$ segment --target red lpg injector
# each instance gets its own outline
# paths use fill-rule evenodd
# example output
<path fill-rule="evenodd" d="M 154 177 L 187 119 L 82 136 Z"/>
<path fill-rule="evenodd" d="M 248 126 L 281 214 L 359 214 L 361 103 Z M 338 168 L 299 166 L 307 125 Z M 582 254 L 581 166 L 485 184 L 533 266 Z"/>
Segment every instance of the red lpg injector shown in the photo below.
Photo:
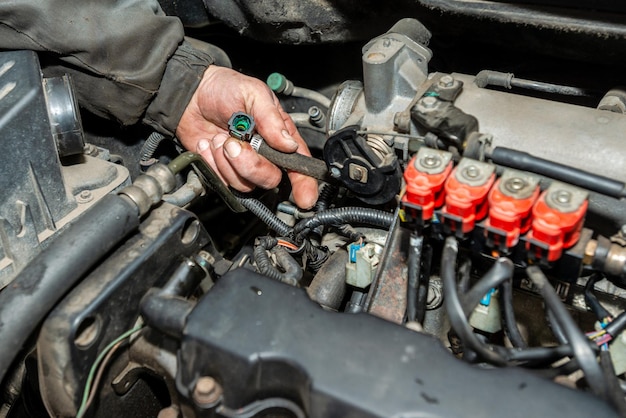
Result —
<path fill-rule="evenodd" d="M 447 180 L 445 184 L 445 205 L 442 210 L 445 231 L 454 232 L 457 237 L 463 237 L 474 229 L 475 223 L 486 216 L 488 210 L 487 195 L 495 179 L 495 166 L 467 158 L 463 158 Z"/>
<path fill-rule="evenodd" d="M 538 177 L 529 173 L 515 170 L 507 169 L 496 182 L 488 195 L 489 215 L 485 223 L 485 233 L 487 240 L 487 245 L 501 251 L 507 252 L 517 244 L 521 235 L 525 234 L 531 228 L 531 212 L 540 192 Z"/>
<path fill-rule="evenodd" d="M 406 192 L 401 201 L 401 206 L 407 218 L 422 225 L 428 222 L 432 219 L 435 209 L 443 205 L 444 201 L 443 185 L 452 169 L 452 154 L 449 152 L 422 147 L 418 152 L 409 162 L 404 174 L 406 185 Z"/>
<path fill-rule="evenodd" d="M 579 238 L 588 204 L 588 191 L 566 184 L 554 181 L 541 195 L 532 210 L 532 227 L 527 237 L 528 239 L 527 247 L 530 259 L 548 262 L 552 262 L 558 260 L 562 254 L 563 250 L 575 245 Z"/>

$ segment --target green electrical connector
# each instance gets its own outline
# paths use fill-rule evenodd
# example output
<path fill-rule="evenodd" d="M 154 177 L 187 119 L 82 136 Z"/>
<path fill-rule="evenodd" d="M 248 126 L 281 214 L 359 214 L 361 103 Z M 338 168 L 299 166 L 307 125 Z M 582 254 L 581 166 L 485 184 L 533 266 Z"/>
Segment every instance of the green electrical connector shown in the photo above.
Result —
<path fill-rule="evenodd" d="M 249 141 L 252 137 L 254 133 L 255 129 L 255 123 L 253 117 L 245 113 L 241 112 L 235 112 L 231 117 L 228 122 L 228 126 L 230 135 L 237 139 Z"/>

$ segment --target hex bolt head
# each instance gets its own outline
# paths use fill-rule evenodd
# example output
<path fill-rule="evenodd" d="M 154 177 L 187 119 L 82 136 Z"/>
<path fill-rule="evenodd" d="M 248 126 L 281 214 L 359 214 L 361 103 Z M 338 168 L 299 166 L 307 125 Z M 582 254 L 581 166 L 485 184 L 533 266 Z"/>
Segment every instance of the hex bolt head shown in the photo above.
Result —
<path fill-rule="evenodd" d="M 200 406 L 210 405 L 215 403 L 219 400 L 222 395 L 222 391 L 221 387 L 215 380 L 215 379 L 209 376 L 205 376 L 198 379 L 194 388 L 192 396 L 195 403 Z"/>
<path fill-rule="evenodd" d="M 471 166 L 466 167 L 464 171 L 463 170 L 463 175 L 467 178 L 473 179 L 477 178 L 480 174 L 480 169 L 474 165 L 469 165 Z"/>
<path fill-rule="evenodd" d="M 570 202 L 572 197 L 572 193 L 566 190 L 559 190 L 554 195 L 555 199 L 558 203 L 565 204 L 566 204 Z"/>
<path fill-rule="evenodd" d="M 77 202 L 82 204 L 90 202 L 93 198 L 93 195 L 91 191 L 87 190 L 82 190 L 76 197 Z"/>
<path fill-rule="evenodd" d="M 334 178 L 340 178 L 341 176 L 341 171 L 339 168 L 335 167 L 331 167 L 330 171 L 330 175 Z"/>
<path fill-rule="evenodd" d="M 527 184 L 522 178 L 516 177 L 512 177 L 505 182 L 504 186 L 509 192 L 514 193 L 518 192 L 524 188 Z"/>
<path fill-rule="evenodd" d="M 454 84 L 454 78 L 450 75 L 445 75 L 441 77 L 439 81 L 439 85 L 442 87 L 452 87 Z"/>
<path fill-rule="evenodd" d="M 436 155 L 427 155 L 421 159 L 420 162 L 421 165 L 428 168 L 435 168 L 441 165 L 442 162 L 440 157 Z"/>
<path fill-rule="evenodd" d="M 430 96 L 420 99 L 420 103 L 423 107 L 427 109 L 431 109 L 435 108 L 438 102 L 437 98 Z"/>

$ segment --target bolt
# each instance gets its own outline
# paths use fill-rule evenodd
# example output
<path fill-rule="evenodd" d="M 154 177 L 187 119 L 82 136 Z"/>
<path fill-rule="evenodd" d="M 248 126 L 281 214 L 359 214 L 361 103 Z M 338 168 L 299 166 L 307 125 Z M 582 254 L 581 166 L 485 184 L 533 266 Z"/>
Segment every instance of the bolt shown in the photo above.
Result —
<path fill-rule="evenodd" d="M 387 48 L 391 45 L 391 41 L 388 39 L 384 39 L 383 41 L 383 45 L 386 49 Z"/>
<path fill-rule="evenodd" d="M 86 143 L 84 148 L 83 153 L 90 156 L 97 156 L 99 151 L 97 147 L 92 144 L 88 143 Z"/>
<path fill-rule="evenodd" d="M 441 284 L 439 280 L 435 279 L 433 282 L 429 283 L 427 295 L 426 306 L 427 310 L 432 310 L 438 308 L 443 302 L 443 297 Z"/>
<path fill-rule="evenodd" d="M 463 175 L 468 178 L 473 179 L 479 176 L 480 174 L 480 169 L 473 165 L 469 165 L 471 166 L 466 167 L 464 171 L 463 170 Z"/>
<path fill-rule="evenodd" d="M 77 202 L 80 203 L 85 203 L 90 202 L 93 198 L 93 194 L 88 190 L 84 190 L 80 192 L 76 198 Z"/>
<path fill-rule="evenodd" d="M 626 237 L 626 224 L 622 225 L 622 226 L 620 230 L 620 234 L 624 237 Z"/>
<path fill-rule="evenodd" d="M 357 181 L 359 181 L 363 178 L 363 174 L 362 171 L 358 170 L 355 170 L 353 173 L 352 178 Z"/>
<path fill-rule="evenodd" d="M 582 294 L 577 294 L 573 296 L 572 301 L 572 305 L 581 309 L 586 310 L 587 308 L 584 295 Z"/>
<path fill-rule="evenodd" d="M 435 97 L 430 96 L 426 97 L 425 97 L 420 100 L 420 104 L 425 108 L 427 109 L 431 109 L 435 108 L 438 102 L 438 101 Z"/>
<path fill-rule="evenodd" d="M 571 200 L 572 196 L 571 192 L 564 190 L 560 190 L 556 192 L 555 193 L 555 199 L 558 203 L 565 204 L 569 203 Z"/>
<path fill-rule="evenodd" d="M 330 172 L 331 176 L 334 178 L 340 178 L 341 174 L 341 172 L 339 168 L 335 167 L 331 167 Z"/>
<path fill-rule="evenodd" d="M 222 390 L 219 384 L 211 377 L 206 376 L 204 377 L 200 377 L 197 381 L 193 391 L 193 398 L 194 402 L 200 406 L 213 404 L 219 400 L 222 394 Z"/>
<path fill-rule="evenodd" d="M 523 179 L 516 177 L 514 177 L 507 180 L 504 185 L 507 190 L 513 193 L 518 192 L 524 188 L 527 184 L 526 183 Z"/>
<path fill-rule="evenodd" d="M 441 77 L 439 81 L 439 85 L 442 87 L 452 87 L 454 84 L 454 78 L 450 75 L 445 75 Z"/>
<path fill-rule="evenodd" d="M 435 168 L 441 165 L 442 162 L 439 156 L 433 155 L 427 155 L 421 159 L 420 162 L 424 167 L 431 168 Z"/>
<path fill-rule="evenodd" d="M 308 110 L 308 114 L 311 119 L 315 120 L 319 120 L 322 114 L 320 108 L 316 106 L 311 106 Z"/>

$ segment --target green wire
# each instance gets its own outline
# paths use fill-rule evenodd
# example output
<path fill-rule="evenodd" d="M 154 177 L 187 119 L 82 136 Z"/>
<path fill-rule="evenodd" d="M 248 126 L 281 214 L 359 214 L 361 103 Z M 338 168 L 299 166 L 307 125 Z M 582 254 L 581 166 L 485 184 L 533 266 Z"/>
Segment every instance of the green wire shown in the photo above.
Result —
<path fill-rule="evenodd" d="M 91 391 L 91 387 L 94 377 L 99 366 L 103 359 L 107 354 L 115 345 L 143 328 L 145 324 L 141 323 L 133 328 L 125 332 L 110 343 L 105 348 L 98 356 L 94 362 L 90 370 L 83 393 L 82 401 L 76 417 L 78 418 L 82 418 L 86 412 L 87 400 L 89 399 L 89 395 Z"/>

